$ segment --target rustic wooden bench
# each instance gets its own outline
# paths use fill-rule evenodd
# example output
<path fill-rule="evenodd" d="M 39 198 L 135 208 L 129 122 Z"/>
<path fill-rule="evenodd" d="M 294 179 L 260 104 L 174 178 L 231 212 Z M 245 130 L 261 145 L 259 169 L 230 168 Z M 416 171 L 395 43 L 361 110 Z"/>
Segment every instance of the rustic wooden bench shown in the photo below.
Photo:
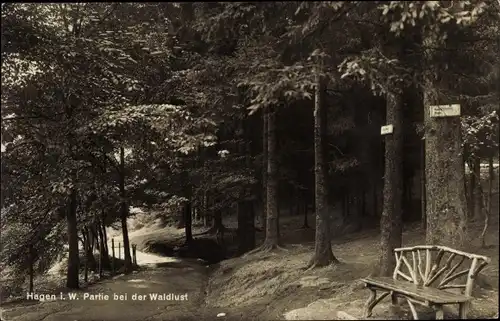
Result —
<path fill-rule="evenodd" d="M 364 317 L 371 317 L 373 309 L 379 302 L 390 294 L 393 304 L 398 305 L 398 298 L 406 299 L 414 319 L 418 321 L 418 315 L 414 303 L 435 309 L 436 313 L 436 319 L 443 319 L 443 305 L 458 304 L 460 319 L 466 319 L 469 306 L 475 278 L 479 273 L 491 260 L 487 257 L 468 253 L 441 246 L 414 246 L 416 247 L 399 248 L 395 249 L 396 265 L 392 277 L 369 277 L 362 280 L 371 292 L 364 311 Z M 465 262 L 463 270 L 455 272 Z M 377 291 L 382 293 L 377 299 Z M 451 284 L 457 281 L 461 283 Z"/>

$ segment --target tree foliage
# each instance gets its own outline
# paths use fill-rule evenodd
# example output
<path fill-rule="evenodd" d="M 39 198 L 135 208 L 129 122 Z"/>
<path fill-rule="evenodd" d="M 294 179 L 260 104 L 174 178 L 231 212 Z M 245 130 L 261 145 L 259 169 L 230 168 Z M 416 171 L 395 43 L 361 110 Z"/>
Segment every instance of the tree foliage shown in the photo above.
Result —
<path fill-rule="evenodd" d="M 246 199 L 261 199 L 256 187 L 261 183 L 263 127 L 258 116 L 264 110 L 275 112 L 278 158 L 278 200 L 285 193 L 296 193 L 313 200 L 313 108 L 318 76 L 324 80 L 324 104 L 327 110 L 324 154 L 327 181 L 331 202 L 353 203 L 352 198 L 366 203 L 364 215 L 379 215 L 376 192 L 382 188 L 383 154 L 378 133 L 386 115 L 383 107 L 389 95 L 399 95 L 404 106 L 404 134 L 410 150 L 403 162 L 411 165 L 424 128 L 423 79 L 432 79 L 440 100 L 460 103 L 463 111 L 464 153 L 467 160 L 498 150 L 498 50 L 498 3 L 479 1 L 441 2 L 433 1 L 324 2 L 200 3 L 84 3 L 50 4 L 7 3 L 2 5 L 2 219 L 10 225 L 6 232 L 13 237 L 2 249 L 1 260 L 23 271 L 25 247 L 16 248 L 16 244 L 36 243 L 37 259 L 60 252 L 65 239 L 64 221 L 72 195 L 76 195 L 78 230 L 102 219 L 103 210 L 106 214 L 106 226 L 119 220 L 121 204 L 176 209 L 165 212 L 177 213 L 186 202 L 203 208 L 208 194 L 212 201 L 205 207 L 210 214 Z M 431 45 L 423 40 L 430 31 L 435 37 Z M 119 149 L 126 150 L 124 164 L 120 166 Z M 369 188 L 353 183 L 367 177 Z M 374 195 L 369 205 L 366 194 Z"/>

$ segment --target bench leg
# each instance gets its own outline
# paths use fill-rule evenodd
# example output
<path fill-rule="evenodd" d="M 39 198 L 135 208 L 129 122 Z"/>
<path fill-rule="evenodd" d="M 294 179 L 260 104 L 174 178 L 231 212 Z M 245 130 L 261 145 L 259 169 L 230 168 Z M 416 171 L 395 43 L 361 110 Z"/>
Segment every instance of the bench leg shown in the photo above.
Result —
<path fill-rule="evenodd" d="M 364 317 L 370 317 L 372 314 L 373 305 L 372 305 L 376 298 L 376 290 L 370 289 L 370 295 L 365 305 Z"/>
<path fill-rule="evenodd" d="M 444 314 L 443 305 L 436 305 L 435 307 L 436 311 L 436 315 L 435 319 L 438 320 L 443 320 L 444 318 Z"/>
<path fill-rule="evenodd" d="M 467 314 L 469 305 L 468 302 L 462 302 L 464 303 L 459 303 L 459 319 L 467 319 Z"/>
<path fill-rule="evenodd" d="M 399 304 L 398 299 L 394 292 L 391 292 L 391 301 L 393 305 L 397 305 Z"/>
<path fill-rule="evenodd" d="M 376 297 L 376 290 L 371 288 L 368 288 L 371 292 L 365 306 L 364 317 L 366 318 L 371 316 L 373 308 L 383 299 L 391 293 L 389 292 L 385 292 L 381 294 L 379 298 Z"/>
<path fill-rule="evenodd" d="M 419 318 L 416 310 L 414 304 L 413 306 L 413 302 L 408 298 L 406 298 L 408 304 L 412 313 L 413 319 L 415 320 L 419 320 Z"/>

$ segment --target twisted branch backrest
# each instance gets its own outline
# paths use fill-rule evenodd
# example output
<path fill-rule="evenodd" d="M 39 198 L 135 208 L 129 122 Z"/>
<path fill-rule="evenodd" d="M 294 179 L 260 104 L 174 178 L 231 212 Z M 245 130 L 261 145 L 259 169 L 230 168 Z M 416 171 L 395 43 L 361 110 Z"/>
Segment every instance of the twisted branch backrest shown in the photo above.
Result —
<path fill-rule="evenodd" d="M 491 260 L 484 256 L 467 253 L 442 246 L 427 246 L 419 246 L 395 249 L 396 262 L 396 267 L 393 274 L 394 280 L 400 278 L 418 285 L 426 287 L 433 287 L 439 289 L 456 289 L 468 296 L 471 296 L 474 282 L 474 280 L 479 273 Z"/>

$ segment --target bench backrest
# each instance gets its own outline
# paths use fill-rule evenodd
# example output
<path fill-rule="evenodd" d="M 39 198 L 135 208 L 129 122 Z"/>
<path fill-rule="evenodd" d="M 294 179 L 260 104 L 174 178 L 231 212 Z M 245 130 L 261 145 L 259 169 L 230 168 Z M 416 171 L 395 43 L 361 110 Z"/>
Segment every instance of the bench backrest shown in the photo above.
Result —
<path fill-rule="evenodd" d="M 442 289 L 458 289 L 467 296 L 471 296 L 474 282 L 474 280 L 479 273 L 490 261 L 489 257 L 459 251 L 448 247 L 440 246 L 430 246 L 425 245 L 403 248 L 398 248 L 394 250 L 396 258 L 396 266 L 393 275 L 394 280 L 400 278 L 421 286 Z"/>

